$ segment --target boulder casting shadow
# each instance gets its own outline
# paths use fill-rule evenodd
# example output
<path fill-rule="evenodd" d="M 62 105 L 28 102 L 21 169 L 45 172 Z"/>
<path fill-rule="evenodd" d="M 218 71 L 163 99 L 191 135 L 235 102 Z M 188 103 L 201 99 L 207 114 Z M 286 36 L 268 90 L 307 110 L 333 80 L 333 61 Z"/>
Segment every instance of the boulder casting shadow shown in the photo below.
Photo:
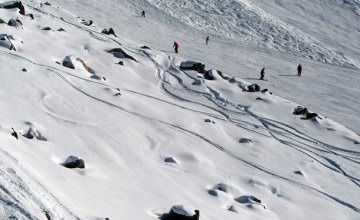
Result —
<path fill-rule="evenodd" d="M 79 168 L 83 169 L 85 168 L 85 164 L 84 160 L 79 158 L 75 156 L 69 156 L 61 165 L 67 168 L 73 169 L 75 168 Z"/>
<path fill-rule="evenodd" d="M 186 207 L 181 205 L 176 205 L 171 208 L 171 209 L 168 214 L 164 214 L 159 218 L 162 220 L 199 220 L 200 218 L 200 214 L 199 210 L 194 209 L 190 207 Z"/>

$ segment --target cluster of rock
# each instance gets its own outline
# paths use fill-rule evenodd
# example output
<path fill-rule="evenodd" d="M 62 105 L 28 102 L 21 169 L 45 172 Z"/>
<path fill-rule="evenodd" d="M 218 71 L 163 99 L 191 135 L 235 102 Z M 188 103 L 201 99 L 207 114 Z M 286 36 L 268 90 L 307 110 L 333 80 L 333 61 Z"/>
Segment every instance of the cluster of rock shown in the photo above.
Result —
<path fill-rule="evenodd" d="M 319 114 L 312 112 L 308 112 L 310 111 L 306 108 L 301 106 L 298 106 L 294 109 L 293 114 L 296 115 L 302 115 L 306 117 L 303 119 L 310 119 L 318 117 L 318 118 L 323 119 L 317 115 Z"/>

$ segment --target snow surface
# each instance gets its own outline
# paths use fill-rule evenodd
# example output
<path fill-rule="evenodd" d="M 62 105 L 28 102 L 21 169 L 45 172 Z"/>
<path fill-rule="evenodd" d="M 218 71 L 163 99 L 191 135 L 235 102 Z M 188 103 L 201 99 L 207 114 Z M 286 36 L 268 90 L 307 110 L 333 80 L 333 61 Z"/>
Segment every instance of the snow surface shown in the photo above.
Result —
<path fill-rule="evenodd" d="M 36 20 L 20 15 L 17 9 L 0 9 L 0 18 L 6 21 L 18 18 L 23 22 L 23 29 L 0 24 L 0 34 L 11 36 L 16 52 L 0 46 L 0 177 L 0 219 L 68 219 L 158 219 L 175 205 L 200 209 L 200 219 L 359 219 L 360 213 L 360 169 L 359 70 L 359 1 L 328 0 L 321 2 L 279 0 L 267 1 L 199 1 L 106 0 L 50 1 L 51 6 L 28 0 L 24 2 L 26 14 L 32 13 Z M 209 81 L 194 71 L 182 71 L 179 67 L 182 61 L 198 60 L 206 65 L 206 69 L 217 69 L 223 71 L 224 79 Z M 60 165 L 71 155 L 81 157 L 86 163 L 86 169 L 68 169 Z M 28 139 L 20 135 L 18 140 L 11 136 L 12 127 L 20 134 L 36 128 L 47 140 Z M 293 115 L 293 110 L 299 105 L 305 106 L 312 112 L 317 112 L 320 117 L 307 119 L 300 115 Z M 61 65 L 66 56 L 75 62 L 78 57 L 91 69 L 90 74 L 82 64 L 75 70 Z M 117 58 L 106 51 L 119 47 L 136 59 Z M 242 91 L 254 82 L 273 93 L 252 93 Z M 117 37 L 101 34 L 102 29 L 114 28 Z M 296 67 L 300 62 L 304 68 L 302 77 L 295 77 Z M 266 67 L 266 81 L 257 80 L 262 66 Z M 172 44 L 175 39 L 180 45 L 178 54 L 173 53 Z M 83 20 L 95 21 L 91 26 L 85 26 Z M 175 163 L 166 162 L 163 158 L 176 158 Z M 146 19 L 139 16 L 143 8 L 146 12 Z M 209 45 L 205 45 L 206 35 L 210 35 Z M 337 13 L 336 19 L 327 16 Z M 141 49 L 145 45 L 155 49 Z M 117 65 L 120 59 L 125 65 Z M 250 144 L 240 140 L 251 140 Z"/>

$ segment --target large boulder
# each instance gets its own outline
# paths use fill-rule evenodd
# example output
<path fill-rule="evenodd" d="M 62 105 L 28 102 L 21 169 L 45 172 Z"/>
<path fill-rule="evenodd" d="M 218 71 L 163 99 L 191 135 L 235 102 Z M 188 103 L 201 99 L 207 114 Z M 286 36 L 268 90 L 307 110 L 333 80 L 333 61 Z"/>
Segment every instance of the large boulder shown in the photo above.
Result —
<path fill-rule="evenodd" d="M 86 64 L 81 58 L 74 56 L 70 55 L 65 57 L 62 63 L 62 65 L 68 68 L 80 70 L 84 70 L 92 74 L 95 74 L 95 71 L 88 66 Z"/>
<path fill-rule="evenodd" d="M 81 168 L 81 169 L 85 168 L 85 164 L 84 160 L 79 158 L 80 157 L 73 156 L 69 156 L 64 163 L 62 163 L 63 166 L 67 168 L 73 169 L 74 168 Z"/>
<path fill-rule="evenodd" d="M 185 70 L 193 70 L 203 74 L 206 72 L 205 69 L 205 65 L 199 62 L 195 61 L 185 61 L 181 63 L 180 68 L 180 69 Z"/>
<path fill-rule="evenodd" d="M 200 214 L 199 210 L 195 210 L 195 209 L 189 206 L 177 205 L 176 205 L 172 207 L 170 211 L 163 219 L 166 220 L 199 220 Z"/>
<path fill-rule="evenodd" d="M 116 48 L 109 50 L 106 52 L 111 53 L 116 57 L 121 59 L 124 58 L 130 59 L 136 61 L 136 59 L 130 55 L 126 53 L 123 49 L 119 48 Z"/>
<path fill-rule="evenodd" d="M 248 86 L 247 85 L 247 90 L 245 91 L 252 92 L 260 92 L 261 91 L 261 87 L 257 84 L 253 84 Z"/>
<path fill-rule="evenodd" d="M 0 4 L 0 8 L 8 9 L 12 9 L 17 8 L 21 11 L 18 12 L 22 15 L 25 15 L 25 9 L 21 1 L 7 1 L 9 2 L 5 2 Z"/>

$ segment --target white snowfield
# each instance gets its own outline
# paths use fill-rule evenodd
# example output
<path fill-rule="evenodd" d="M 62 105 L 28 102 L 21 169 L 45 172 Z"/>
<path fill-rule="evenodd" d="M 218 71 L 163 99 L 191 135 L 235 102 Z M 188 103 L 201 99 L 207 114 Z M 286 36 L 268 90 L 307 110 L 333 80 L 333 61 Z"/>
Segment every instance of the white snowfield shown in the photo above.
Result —
<path fill-rule="evenodd" d="M 160 219 L 174 207 L 176 213 L 191 215 L 191 207 L 200 211 L 200 220 L 267 219 L 271 220 L 336 219 L 357 220 L 360 215 L 360 130 L 359 110 L 360 106 L 359 37 L 360 1 L 328 0 L 319 2 L 279 0 L 229 1 L 105 0 L 49 1 L 51 5 L 28 0 L 23 2 L 27 14 L 33 14 L 34 19 L 19 14 L 18 9 L 0 9 L 0 18 L 6 22 L 0 26 L 0 219 L 83 219 L 87 220 L 114 219 L 145 220 Z M 181 62 L 194 60 L 204 63 L 207 70 L 220 70 L 224 76 L 209 81 L 195 71 L 179 69 Z M 62 165 L 70 155 L 85 160 L 85 169 L 68 169 Z M 292 113 L 299 104 L 320 115 L 311 119 Z M 136 60 L 121 58 L 107 51 L 118 47 Z M 266 92 L 246 92 L 248 85 L 258 83 Z M 101 33 L 103 29 L 113 28 L 118 37 Z M 296 68 L 299 63 L 304 67 L 302 77 L 296 77 Z M 265 81 L 257 81 L 261 67 L 265 67 Z M 23 25 L 11 26 L 6 24 L 11 19 L 19 19 Z M 173 53 L 172 45 L 174 41 L 179 43 L 179 54 Z M 63 60 L 74 64 L 74 69 L 63 66 Z M 147 17 L 141 18 L 140 13 L 144 8 Z M 210 35 L 209 45 L 205 46 L 205 38 Z M 17 133 L 17 138 L 12 135 L 12 127 Z M 153 49 L 143 49 L 144 44 Z M 13 44 L 16 50 L 8 50 Z"/>

